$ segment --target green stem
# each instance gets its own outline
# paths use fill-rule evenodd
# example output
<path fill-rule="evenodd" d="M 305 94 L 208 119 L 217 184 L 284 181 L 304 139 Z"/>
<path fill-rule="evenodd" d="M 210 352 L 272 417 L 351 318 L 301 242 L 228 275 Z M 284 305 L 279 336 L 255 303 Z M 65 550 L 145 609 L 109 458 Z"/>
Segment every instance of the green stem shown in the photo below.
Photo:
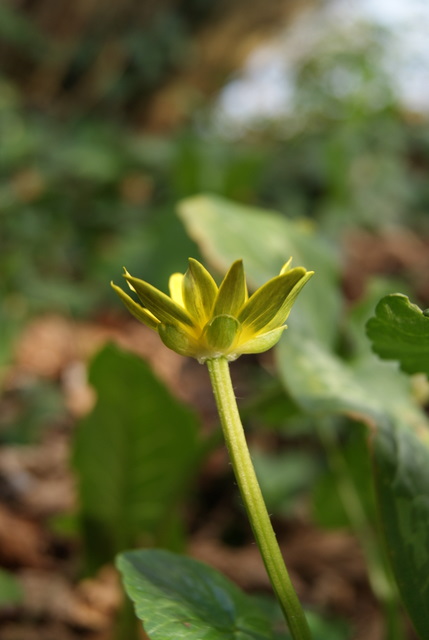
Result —
<path fill-rule="evenodd" d="M 277 597 L 294 640 L 311 640 L 310 630 L 302 608 L 292 584 L 276 539 L 249 453 L 233 389 L 227 360 L 223 357 L 207 360 L 208 368 L 220 418 L 225 438 L 235 475 L 253 531 L 274 591 Z"/>

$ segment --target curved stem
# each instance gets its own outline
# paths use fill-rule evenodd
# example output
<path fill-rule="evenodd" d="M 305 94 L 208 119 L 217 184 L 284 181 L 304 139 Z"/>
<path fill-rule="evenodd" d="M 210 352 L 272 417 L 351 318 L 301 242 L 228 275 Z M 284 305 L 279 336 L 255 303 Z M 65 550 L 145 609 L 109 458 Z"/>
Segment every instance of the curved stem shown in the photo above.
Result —
<path fill-rule="evenodd" d="M 292 584 L 277 542 L 253 466 L 241 422 L 233 389 L 227 360 L 223 357 L 207 360 L 208 368 L 225 439 L 236 478 L 247 513 L 272 586 L 282 609 L 291 634 L 294 640 L 311 640 L 311 634 L 302 608 Z"/>

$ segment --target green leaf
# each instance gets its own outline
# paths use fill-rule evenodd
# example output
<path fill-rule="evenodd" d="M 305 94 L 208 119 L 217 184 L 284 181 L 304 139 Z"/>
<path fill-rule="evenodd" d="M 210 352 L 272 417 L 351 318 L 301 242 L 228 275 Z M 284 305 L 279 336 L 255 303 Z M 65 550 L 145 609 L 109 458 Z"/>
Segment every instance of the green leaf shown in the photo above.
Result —
<path fill-rule="evenodd" d="M 96 356 L 90 367 L 90 382 L 96 391 L 98 399 L 94 410 L 79 425 L 74 446 L 74 465 L 78 475 L 81 510 L 89 561 L 89 571 L 112 559 L 121 549 L 134 546 L 138 543 L 160 544 L 176 527 L 177 510 L 188 481 L 195 467 L 197 446 L 197 420 L 194 414 L 173 397 L 165 387 L 153 374 L 148 365 L 136 356 L 109 345 Z"/>
<path fill-rule="evenodd" d="M 316 479 L 320 475 L 319 464 L 313 453 L 296 451 L 275 455 L 252 449 L 251 453 L 253 462 L 268 511 L 275 514 L 290 515 L 298 500 L 304 492 L 314 485 Z"/>
<path fill-rule="evenodd" d="M 287 332 L 279 346 L 278 359 L 281 378 L 285 384 L 287 390 L 298 405 L 306 411 L 316 416 L 343 414 L 368 420 L 369 417 L 376 417 L 383 413 L 378 398 L 367 394 L 356 378 L 352 369 L 316 341 L 297 341 L 291 332 Z"/>
<path fill-rule="evenodd" d="M 195 240 L 206 259 L 222 273 L 238 258 L 242 258 L 249 283 L 254 290 L 279 274 L 286 260 L 292 255 L 294 264 L 316 272 L 314 284 L 301 292 L 292 313 L 290 324 L 302 334 L 314 336 L 326 343 L 333 343 L 336 338 L 341 303 L 337 281 L 339 277 L 339 263 L 332 248 L 325 244 L 319 230 L 304 220 L 296 222 L 274 212 L 240 205 L 217 196 L 203 195 L 183 200 L 179 206 L 179 214 L 190 236 Z"/>
<path fill-rule="evenodd" d="M 367 431 L 364 425 L 360 423 L 355 423 L 347 434 L 342 431 L 341 444 L 341 464 L 345 466 L 348 477 L 351 481 L 370 522 L 375 522 L 374 487 L 373 489 L 371 462 L 368 450 Z M 313 485 L 312 498 L 313 513 L 318 524 L 326 528 L 334 528 L 353 527 L 353 522 L 350 518 L 350 502 L 346 506 L 343 499 L 347 497 L 347 486 L 344 486 L 344 478 L 338 465 L 333 465 L 324 472 Z"/>
<path fill-rule="evenodd" d="M 374 277 L 366 284 L 364 295 L 360 299 L 348 308 L 346 322 L 346 334 L 345 338 L 348 346 L 355 357 L 360 357 L 372 352 L 372 346 L 365 331 L 362 330 L 370 318 L 374 315 L 376 307 L 381 298 L 392 292 L 392 280 L 379 277 Z"/>
<path fill-rule="evenodd" d="M 367 322 L 367 333 L 372 343 L 373 349 L 382 359 L 399 360 L 402 369 L 408 373 L 424 372 L 429 377 L 429 319 L 419 307 L 411 303 L 405 295 L 399 294 L 390 294 L 381 299 L 376 308 L 376 315 Z"/>
<path fill-rule="evenodd" d="M 122 572 L 126 590 L 129 596 L 134 602 L 138 618 L 142 620 L 146 632 L 152 640 L 257 640 L 273 640 L 270 620 L 257 605 L 256 600 L 245 594 L 226 578 L 212 568 L 191 558 L 180 556 L 164 550 L 145 550 L 122 553 L 117 560 L 118 568 Z"/>
<path fill-rule="evenodd" d="M 0 37 L 5 43 L 9 43 L 15 46 L 19 50 L 30 54 L 33 61 L 47 59 L 48 55 L 53 53 L 52 47 L 52 43 L 33 21 L 17 8 L 3 3 L 0 6 Z"/>
<path fill-rule="evenodd" d="M 379 428 L 374 443 L 374 464 L 376 488 L 379 504 L 381 525 L 387 544 L 391 563 L 402 598 L 421 640 L 429 640 L 429 449 L 406 424 L 399 421 L 387 427 Z"/>
<path fill-rule="evenodd" d="M 312 640 L 348 640 L 350 637 L 350 630 L 345 621 L 341 619 L 327 618 L 322 617 L 314 611 L 309 610 L 305 612 L 310 629 Z M 275 630 L 273 640 L 288 640 L 291 636 L 286 632 L 281 630 L 284 625 L 284 615 L 275 599 L 267 596 L 256 596 L 255 599 L 260 607 L 271 622 Z"/>
<path fill-rule="evenodd" d="M 313 640 L 348 640 L 352 635 L 349 627 L 345 620 L 337 619 L 326 619 L 317 614 L 316 612 L 311 611 L 307 613 L 309 625 L 312 633 Z"/>
<path fill-rule="evenodd" d="M 23 593 L 20 584 L 13 574 L 0 568 L 0 609 L 12 605 L 19 604 L 23 599 Z"/>
<path fill-rule="evenodd" d="M 137 616 L 142 622 L 146 633 L 151 640 L 237 640 L 292 640 L 279 605 L 273 598 L 247 595 L 228 579 L 214 569 L 194 559 L 162 550 L 140 550 L 120 554 L 117 559 L 117 565 L 122 574 L 126 592 L 133 601 Z M 326 620 L 312 612 L 306 612 L 313 640 L 342 640 L 349 636 L 346 625 L 341 620 Z"/>
<path fill-rule="evenodd" d="M 10 365 L 9 364 L 13 357 L 16 342 L 21 334 L 26 318 L 27 309 L 16 309 L 13 303 L 13 293 L 10 298 L 3 295 L 0 307 L 0 324 L 1 328 L 0 339 L 0 390 L 2 387 L 3 379 Z"/>
<path fill-rule="evenodd" d="M 404 603 L 421 639 L 429 639 L 429 426 L 427 418 L 414 401 L 409 380 L 395 368 L 372 357 L 350 367 L 312 341 L 296 343 L 286 339 L 279 347 L 279 365 L 282 378 L 295 401 L 319 420 L 326 415 L 344 414 L 364 421 L 370 429 L 374 478 L 382 526 L 392 568 Z"/>

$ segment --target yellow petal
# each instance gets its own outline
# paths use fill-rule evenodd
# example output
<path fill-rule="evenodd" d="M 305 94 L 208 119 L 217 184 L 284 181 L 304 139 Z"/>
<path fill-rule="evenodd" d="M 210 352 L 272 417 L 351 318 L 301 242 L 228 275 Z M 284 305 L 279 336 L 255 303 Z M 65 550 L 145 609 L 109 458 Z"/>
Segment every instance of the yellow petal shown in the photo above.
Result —
<path fill-rule="evenodd" d="M 129 296 L 119 287 L 112 282 L 111 281 L 111 286 L 119 296 L 126 307 L 131 313 L 135 318 L 150 328 L 156 330 L 159 324 L 159 320 L 148 310 L 144 308 L 136 302 Z"/>
<path fill-rule="evenodd" d="M 231 266 L 221 283 L 212 314 L 213 316 L 225 314 L 237 317 L 240 310 L 246 301 L 248 296 L 246 283 L 242 260 L 237 260 Z"/>
<path fill-rule="evenodd" d="M 124 276 L 127 280 L 134 288 L 141 301 L 162 323 L 171 324 L 182 323 L 189 326 L 193 326 L 192 319 L 185 309 L 172 300 L 171 298 L 148 283 L 125 274 Z"/>
<path fill-rule="evenodd" d="M 289 270 L 290 270 L 292 261 L 292 257 L 290 257 L 288 261 L 284 264 L 281 270 L 279 275 L 283 275 L 285 273 Z"/>
<path fill-rule="evenodd" d="M 314 271 L 309 271 L 298 281 L 289 293 L 286 298 L 283 304 L 277 313 L 271 321 L 266 325 L 265 330 L 268 331 L 277 327 L 285 322 L 289 315 L 293 305 L 299 293 L 304 286 L 308 281 L 314 274 Z"/>
<path fill-rule="evenodd" d="M 130 273 L 129 273 L 125 267 L 123 267 L 124 272 L 124 276 L 132 277 Z M 131 291 L 136 292 L 134 287 L 127 281 L 127 284 Z"/>
<path fill-rule="evenodd" d="M 247 328 L 256 333 L 274 328 L 271 324 L 272 319 L 277 317 L 291 291 L 295 286 L 307 273 L 305 269 L 301 267 L 297 267 L 286 272 L 270 280 L 256 291 L 249 299 L 240 312 L 237 319 Z M 278 321 L 276 326 L 282 325 L 287 316 L 287 313 L 282 321 Z"/>
<path fill-rule="evenodd" d="M 189 267 L 184 276 L 183 283 L 183 295 L 184 305 L 186 309 L 197 324 L 203 327 L 210 318 L 218 290 L 216 283 L 210 274 L 196 259 L 189 258 Z"/>
<path fill-rule="evenodd" d="M 180 273 L 174 273 L 170 276 L 169 283 L 169 287 L 170 295 L 174 302 L 175 302 L 184 308 L 183 291 L 183 281 L 184 275 Z"/>

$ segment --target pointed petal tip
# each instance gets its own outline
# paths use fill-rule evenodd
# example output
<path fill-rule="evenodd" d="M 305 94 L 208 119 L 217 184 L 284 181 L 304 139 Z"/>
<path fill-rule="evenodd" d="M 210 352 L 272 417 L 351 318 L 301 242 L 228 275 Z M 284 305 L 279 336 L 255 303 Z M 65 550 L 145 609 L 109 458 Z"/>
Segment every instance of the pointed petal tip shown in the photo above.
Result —
<path fill-rule="evenodd" d="M 231 267 L 237 265 L 241 266 L 241 267 L 244 273 L 244 266 L 243 259 L 241 258 L 239 258 L 232 263 Z"/>
<path fill-rule="evenodd" d="M 126 295 L 122 288 L 116 284 L 112 279 L 110 282 L 110 286 L 117 292 L 119 292 L 125 295 Z"/>
<path fill-rule="evenodd" d="M 133 279 L 133 275 L 132 277 L 125 267 L 123 267 L 124 271 L 124 272 L 122 275 L 125 279 L 130 290 L 136 292 L 136 290 L 130 281 L 131 280 Z"/>
<path fill-rule="evenodd" d="M 196 259 L 192 257 L 188 257 L 188 263 L 190 267 L 194 265 L 196 265 L 202 267 L 203 265 Z"/>
<path fill-rule="evenodd" d="M 248 297 L 246 282 L 242 259 L 237 259 L 230 266 L 220 285 L 213 313 L 215 315 L 228 314 L 226 315 L 236 316 L 246 301 Z"/>
<path fill-rule="evenodd" d="M 280 275 L 282 275 L 287 271 L 290 269 L 293 259 L 292 255 L 287 261 L 288 262 L 285 262 L 280 271 Z"/>

